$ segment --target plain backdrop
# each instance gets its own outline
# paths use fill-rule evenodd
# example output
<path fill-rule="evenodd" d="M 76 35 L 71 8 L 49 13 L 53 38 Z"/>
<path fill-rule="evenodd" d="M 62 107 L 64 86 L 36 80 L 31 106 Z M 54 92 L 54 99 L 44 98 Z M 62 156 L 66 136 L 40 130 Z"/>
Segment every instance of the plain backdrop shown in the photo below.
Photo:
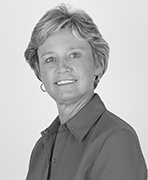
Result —
<path fill-rule="evenodd" d="M 139 137 L 141 146 L 146 162 L 148 162 L 148 1 L 146 0 L 69 0 L 61 1 L 57 0 L 1 0 L 0 5 L 0 93 L 0 180 L 16 180 L 25 179 L 28 168 L 29 160 L 32 149 L 35 143 L 40 136 L 40 132 L 49 126 L 58 113 L 55 102 L 45 93 L 40 90 L 40 83 L 35 76 L 33 72 L 25 61 L 23 54 L 27 46 L 30 39 L 31 33 L 35 25 L 45 12 L 50 9 L 63 2 L 70 4 L 74 7 L 83 9 L 93 18 L 105 40 L 108 42 L 111 49 L 108 69 L 96 90 L 101 97 L 108 109 L 126 121 L 135 129 Z"/>

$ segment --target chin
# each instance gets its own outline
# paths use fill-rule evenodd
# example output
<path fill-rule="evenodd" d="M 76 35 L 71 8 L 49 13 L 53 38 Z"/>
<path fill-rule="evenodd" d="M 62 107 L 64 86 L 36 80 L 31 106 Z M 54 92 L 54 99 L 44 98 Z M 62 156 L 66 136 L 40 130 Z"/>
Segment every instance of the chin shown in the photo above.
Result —
<path fill-rule="evenodd" d="M 64 94 L 55 97 L 55 101 L 58 103 L 69 103 L 67 102 L 72 103 L 74 100 L 75 102 L 78 98 L 79 100 L 79 98 L 78 94 L 72 93 L 62 93 Z"/>

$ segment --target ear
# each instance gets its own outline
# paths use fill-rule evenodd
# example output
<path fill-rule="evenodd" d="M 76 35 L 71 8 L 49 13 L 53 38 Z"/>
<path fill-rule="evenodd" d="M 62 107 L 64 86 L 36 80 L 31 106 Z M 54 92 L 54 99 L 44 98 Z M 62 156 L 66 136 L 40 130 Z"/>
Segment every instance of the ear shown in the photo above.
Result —
<path fill-rule="evenodd" d="M 95 76 L 97 76 L 101 77 L 102 73 L 102 69 L 100 65 L 99 66 L 95 66 Z"/>

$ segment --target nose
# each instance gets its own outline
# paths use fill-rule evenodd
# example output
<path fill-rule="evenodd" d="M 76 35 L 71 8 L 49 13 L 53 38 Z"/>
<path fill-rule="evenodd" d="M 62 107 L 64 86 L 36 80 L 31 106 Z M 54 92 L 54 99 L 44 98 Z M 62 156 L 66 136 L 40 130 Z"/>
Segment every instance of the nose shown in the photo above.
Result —
<path fill-rule="evenodd" d="M 71 71 L 71 68 L 68 64 L 64 58 L 63 60 L 59 60 L 58 67 L 58 73 L 62 73 L 63 74 Z"/>

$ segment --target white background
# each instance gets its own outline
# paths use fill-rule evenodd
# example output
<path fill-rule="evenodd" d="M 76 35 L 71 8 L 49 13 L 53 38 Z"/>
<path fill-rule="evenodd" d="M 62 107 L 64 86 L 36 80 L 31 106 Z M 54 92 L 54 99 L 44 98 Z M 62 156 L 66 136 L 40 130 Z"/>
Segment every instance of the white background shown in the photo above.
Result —
<path fill-rule="evenodd" d="M 40 136 L 40 132 L 49 125 L 57 114 L 56 103 L 45 93 L 41 92 L 39 87 L 40 83 L 36 78 L 33 72 L 25 61 L 23 55 L 24 51 L 28 44 L 32 30 L 38 21 L 46 11 L 62 2 L 57 0 L 1 0 L 0 5 L 0 180 L 18 180 L 25 179 L 27 171 L 31 151 L 35 143 Z M 104 101 L 108 109 L 125 120 L 134 127 L 139 137 L 143 153 L 148 163 L 148 1 L 146 0 L 69 0 L 63 2 L 73 4 L 74 7 L 83 9 L 91 16 L 97 25 L 105 40 L 109 43 L 111 50 L 108 69 L 96 90 Z"/>

